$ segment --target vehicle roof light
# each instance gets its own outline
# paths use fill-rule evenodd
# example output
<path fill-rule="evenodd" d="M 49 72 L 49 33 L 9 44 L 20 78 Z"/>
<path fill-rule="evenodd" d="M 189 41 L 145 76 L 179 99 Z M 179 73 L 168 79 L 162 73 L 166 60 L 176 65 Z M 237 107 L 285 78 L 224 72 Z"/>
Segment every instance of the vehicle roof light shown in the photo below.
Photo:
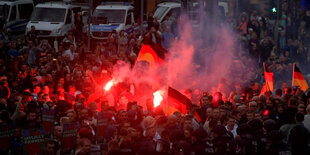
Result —
<path fill-rule="evenodd" d="M 132 4 L 129 2 L 102 2 L 101 5 L 124 5 L 128 6 Z"/>

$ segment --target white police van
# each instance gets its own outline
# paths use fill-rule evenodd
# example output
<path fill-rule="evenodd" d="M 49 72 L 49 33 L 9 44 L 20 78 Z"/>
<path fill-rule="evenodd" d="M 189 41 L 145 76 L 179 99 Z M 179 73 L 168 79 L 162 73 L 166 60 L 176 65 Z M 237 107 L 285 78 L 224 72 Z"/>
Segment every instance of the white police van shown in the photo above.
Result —
<path fill-rule="evenodd" d="M 0 0 L 0 14 L 1 28 L 6 28 L 10 33 L 23 32 L 25 31 L 26 27 L 34 7 L 33 0 Z"/>
<path fill-rule="evenodd" d="M 30 20 L 27 25 L 26 31 L 26 35 L 31 29 L 31 26 L 35 26 L 36 31 L 37 31 L 39 36 L 43 38 L 61 38 L 66 35 L 71 28 L 71 27 L 74 22 L 75 9 L 79 7 L 72 5 L 68 2 L 48 2 L 44 3 L 41 3 L 37 4 L 31 16 Z"/>
<path fill-rule="evenodd" d="M 159 23 L 162 23 L 164 21 L 165 17 L 174 14 L 178 17 L 179 17 L 182 11 L 182 3 L 177 1 L 166 1 L 159 3 L 156 8 L 153 16 L 154 18 L 156 17 Z M 196 20 L 199 8 L 200 7 L 198 2 L 194 2 L 192 3 L 188 3 L 190 9 L 189 12 L 188 12 L 193 19 L 194 20 Z M 223 15 L 224 13 L 225 17 L 228 13 L 228 2 L 227 2 L 224 0 L 219 0 L 218 3 L 218 8 Z M 206 7 L 206 2 L 202 2 L 204 7 Z"/>
<path fill-rule="evenodd" d="M 138 29 L 138 25 L 135 23 L 134 18 L 134 8 L 130 3 L 126 2 L 102 2 L 101 5 L 97 6 L 92 16 L 90 23 L 90 35 L 92 39 L 100 39 L 105 40 L 107 39 L 109 34 L 114 30 L 117 32 L 124 30 L 128 33 L 132 31 L 132 25 L 134 25 L 134 28 L 136 32 Z"/>

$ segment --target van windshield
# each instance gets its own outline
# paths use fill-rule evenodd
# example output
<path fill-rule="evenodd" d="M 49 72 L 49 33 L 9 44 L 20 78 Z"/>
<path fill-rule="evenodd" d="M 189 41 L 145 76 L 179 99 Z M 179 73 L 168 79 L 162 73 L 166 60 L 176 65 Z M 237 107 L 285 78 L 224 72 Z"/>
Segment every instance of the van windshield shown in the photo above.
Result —
<path fill-rule="evenodd" d="M 96 9 L 94 12 L 93 16 L 99 20 L 105 18 L 107 18 L 108 23 L 124 23 L 125 20 L 126 10 L 110 10 Z"/>
<path fill-rule="evenodd" d="M 10 6 L 3 4 L 5 5 L 0 5 L 0 17 L 1 17 L 5 16 L 5 20 L 6 19 L 9 13 Z"/>
<path fill-rule="evenodd" d="M 156 16 L 158 20 L 159 19 L 163 18 L 163 17 L 168 10 L 170 8 L 166 7 L 160 6 L 155 10 L 154 15 L 155 18 Z"/>
<path fill-rule="evenodd" d="M 38 21 L 55 22 L 64 22 L 66 15 L 66 9 L 62 8 L 35 8 L 35 10 L 33 12 L 30 20 L 33 21 Z"/>

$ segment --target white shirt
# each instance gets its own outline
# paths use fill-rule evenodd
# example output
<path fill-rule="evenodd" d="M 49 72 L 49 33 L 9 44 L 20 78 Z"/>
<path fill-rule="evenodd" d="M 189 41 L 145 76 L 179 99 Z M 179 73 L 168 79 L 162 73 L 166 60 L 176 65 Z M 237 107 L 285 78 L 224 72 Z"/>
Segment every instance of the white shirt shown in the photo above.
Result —
<path fill-rule="evenodd" d="M 71 61 L 73 61 L 74 57 L 74 56 L 70 49 L 66 50 L 63 54 L 63 56 L 68 55 L 69 56 Z"/>
<path fill-rule="evenodd" d="M 237 135 L 237 130 L 238 126 L 239 125 L 235 124 L 233 130 L 229 131 L 231 130 L 229 130 L 227 125 L 225 126 L 226 130 L 232 133 L 234 137 L 234 139 Z"/>
<path fill-rule="evenodd" d="M 310 114 L 306 114 L 304 117 L 303 125 L 304 123 L 304 125 L 308 130 L 310 133 Z"/>

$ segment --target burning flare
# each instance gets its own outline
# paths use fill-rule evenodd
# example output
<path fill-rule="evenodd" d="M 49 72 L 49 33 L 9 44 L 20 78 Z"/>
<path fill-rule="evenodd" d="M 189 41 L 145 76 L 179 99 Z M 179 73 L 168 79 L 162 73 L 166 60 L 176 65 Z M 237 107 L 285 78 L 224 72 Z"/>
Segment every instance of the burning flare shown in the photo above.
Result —
<path fill-rule="evenodd" d="M 162 93 L 164 93 L 160 90 L 159 90 L 153 93 L 154 98 L 153 99 L 154 108 L 155 107 L 159 106 L 162 100 L 163 100 Z"/>
<path fill-rule="evenodd" d="M 105 86 L 105 88 L 104 86 L 105 91 L 109 91 L 110 89 L 114 84 L 113 80 L 110 80 Z"/>

